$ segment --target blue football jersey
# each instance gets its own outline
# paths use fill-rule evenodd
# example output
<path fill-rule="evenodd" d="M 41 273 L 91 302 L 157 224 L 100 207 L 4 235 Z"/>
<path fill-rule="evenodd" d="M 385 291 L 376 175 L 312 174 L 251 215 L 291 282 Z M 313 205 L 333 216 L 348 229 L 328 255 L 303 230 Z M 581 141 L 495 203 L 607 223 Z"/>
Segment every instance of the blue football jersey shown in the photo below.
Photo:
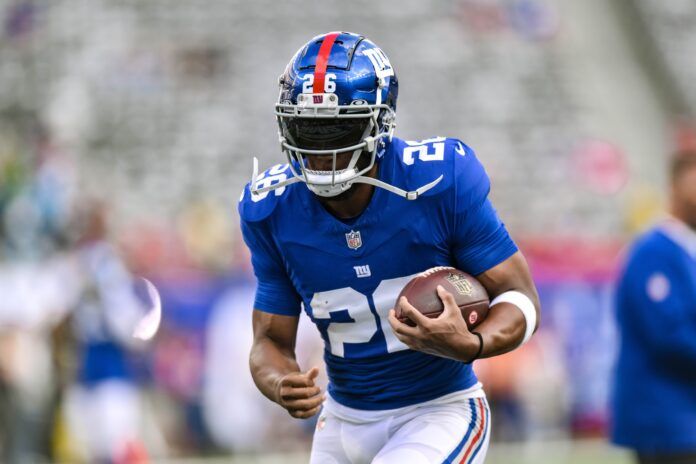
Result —
<path fill-rule="evenodd" d="M 413 190 L 442 176 L 440 183 L 413 202 L 377 187 L 367 207 L 357 219 L 341 220 L 329 213 L 302 182 L 251 197 L 248 184 L 243 191 L 239 206 L 243 236 L 251 252 L 251 259 L 258 284 L 255 303 L 256 310 L 297 317 L 303 309 L 316 325 L 325 343 L 325 358 L 329 379 L 328 391 L 335 400 L 348 407 L 367 410 L 390 409 L 415 404 L 470 387 L 477 381 L 470 364 L 411 350 L 397 339 L 388 322 L 387 316 L 402 288 L 415 275 L 433 266 L 453 266 L 476 276 L 510 257 L 518 250 L 488 199 L 490 184 L 487 174 L 472 150 L 460 140 L 440 137 L 417 142 L 405 141 L 395 138 L 384 149 L 378 162 L 378 179 L 406 190 Z M 259 188 L 280 182 L 292 175 L 287 165 L 275 165 L 256 180 Z"/>
<path fill-rule="evenodd" d="M 611 404 L 612 420 L 610 435 L 615 443 L 633 448 L 643 453 L 676 453 L 696 451 L 696 233 L 684 224 L 674 220 L 666 220 L 639 237 L 630 250 L 616 289 L 616 315 L 620 337 L 619 349 L 615 369 Z"/>

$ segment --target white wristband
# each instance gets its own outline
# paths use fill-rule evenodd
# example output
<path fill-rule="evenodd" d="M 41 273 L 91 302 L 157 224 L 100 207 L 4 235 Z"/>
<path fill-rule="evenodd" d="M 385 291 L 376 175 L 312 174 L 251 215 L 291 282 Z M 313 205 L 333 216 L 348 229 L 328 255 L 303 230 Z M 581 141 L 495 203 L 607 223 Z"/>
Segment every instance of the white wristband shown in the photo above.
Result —
<path fill-rule="evenodd" d="M 503 293 L 495 298 L 490 304 L 490 308 L 502 302 L 510 303 L 520 309 L 526 321 L 526 327 L 524 337 L 519 346 L 525 344 L 531 337 L 535 329 L 537 317 L 534 304 L 528 296 L 518 291 L 509 291 Z"/>

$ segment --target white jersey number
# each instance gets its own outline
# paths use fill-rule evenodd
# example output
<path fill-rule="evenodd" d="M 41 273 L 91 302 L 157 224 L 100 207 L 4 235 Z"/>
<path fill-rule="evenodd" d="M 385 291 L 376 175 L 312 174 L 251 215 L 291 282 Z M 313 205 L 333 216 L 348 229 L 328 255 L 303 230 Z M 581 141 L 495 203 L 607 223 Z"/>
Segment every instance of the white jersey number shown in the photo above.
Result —
<path fill-rule="evenodd" d="M 287 175 L 285 172 L 288 167 L 288 164 L 279 164 L 272 167 L 257 178 L 255 186 L 256 189 L 262 189 L 287 180 Z M 270 191 L 266 191 L 255 195 L 251 195 L 252 202 L 258 202 L 264 199 L 269 195 Z M 273 191 L 277 197 L 284 193 L 286 187 L 284 186 Z M 242 191 L 242 199 L 244 193 Z"/>
<path fill-rule="evenodd" d="M 444 159 L 445 139 L 444 137 L 437 137 L 435 138 L 427 139 L 420 141 L 406 141 L 407 147 L 404 148 L 403 153 L 403 160 L 406 165 L 414 165 L 416 155 L 420 161 L 440 161 Z"/>
<path fill-rule="evenodd" d="M 350 287 L 315 293 L 310 304 L 314 319 L 330 319 L 332 312 L 347 311 L 352 321 L 348 322 L 331 322 L 327 330 L 331 354 L 344 357 L 345 350 L 344 343 L 368 343 L 381 330 L 385 336 L 387 353 L 409 349 L 394 334 L 388 321 L 388 312 L 394 305 L 397 295 L 413 276 L 383 280 L 372 294 L 376 315 L 372 313 L 368 297 Z"/>

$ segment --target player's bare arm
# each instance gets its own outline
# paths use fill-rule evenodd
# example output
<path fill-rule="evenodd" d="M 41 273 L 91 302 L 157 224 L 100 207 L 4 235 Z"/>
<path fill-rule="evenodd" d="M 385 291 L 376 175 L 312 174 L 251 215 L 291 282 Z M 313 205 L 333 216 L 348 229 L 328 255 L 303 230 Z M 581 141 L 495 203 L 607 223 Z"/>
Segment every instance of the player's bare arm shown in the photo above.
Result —
<path fill-rule="evenodd" d="M 320 388 L 314 384 L 319 368 L 315 367 L 306 372 L 302 372 L 295 358 L 295 344 L 299 317 L 279 315 L 253 310 L 253 330 L 254 338 L 250 354 L 250 367 L 252 376 L 258 388 L 264 395 L 284 408 L 295 418 L 310 418 L 318 412 L 324 398 Z"/>
<path fill-rule="evenodd" d="M 527 322 L 521 311 L 513 303 L 503 302 L 493 305 L 486 319 L 476 328 L 476 332 L 480 333 L 483 345 L 476 335 L 470 332 L 452 294 L 440 287 L 438 293 L 444 304 L 444 312 L 437 318 L 431 319 L 423 315 L 404 298 L 401 303 L 404 314 L 417 325 L 412 327 L 398 320 L 395 316 L 394 310 L 390 311 L 389 319 L 391 326 L 398 338 L 412 349 L 432 354 L 468 362 L 476 358 L 483 358 L 495 356 L 511 351 L 521 344 L 524 338 Z M 527 296 L 533 302 L 536 313 L 536 322 L 535 331 L 539 321 L 540 307 L 537 292 L 532 280 L 526 261 L 521 253 L 517 252 L 502 263 L 476 276 L 493 299 L 506 292 L 515 291 Z"/>

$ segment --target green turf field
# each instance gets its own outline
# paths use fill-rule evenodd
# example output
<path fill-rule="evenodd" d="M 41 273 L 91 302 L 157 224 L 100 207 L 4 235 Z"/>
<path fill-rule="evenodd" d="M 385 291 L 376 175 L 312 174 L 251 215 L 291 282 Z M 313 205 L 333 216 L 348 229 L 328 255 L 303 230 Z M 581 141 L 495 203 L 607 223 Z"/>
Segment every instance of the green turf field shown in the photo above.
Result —
<path fill-rule="evenodd" d="M 553 442 L 536 442 L 528 444 L 494 444 L 489 450 L 486 464 L 628 464 L 632 463 L 629 452 L 610 446 L 605 441 L 555 441 Z"/>
<path fill-rule="evenodd" d="M 515 443 L 493 444 L 490 449 L 485 464 L 633 464 L 630 454 L 623 450 L 608 445 L 605 441 L 598 440 L 586 441 L 562 441 L 536 442 L 519 444 Z M 309 461 L 307 454 L 288 454 L 226 457 L 202 459 L 170 460 L 164 460 L 160 462 L 179 464 L 305 464 Z"/>

